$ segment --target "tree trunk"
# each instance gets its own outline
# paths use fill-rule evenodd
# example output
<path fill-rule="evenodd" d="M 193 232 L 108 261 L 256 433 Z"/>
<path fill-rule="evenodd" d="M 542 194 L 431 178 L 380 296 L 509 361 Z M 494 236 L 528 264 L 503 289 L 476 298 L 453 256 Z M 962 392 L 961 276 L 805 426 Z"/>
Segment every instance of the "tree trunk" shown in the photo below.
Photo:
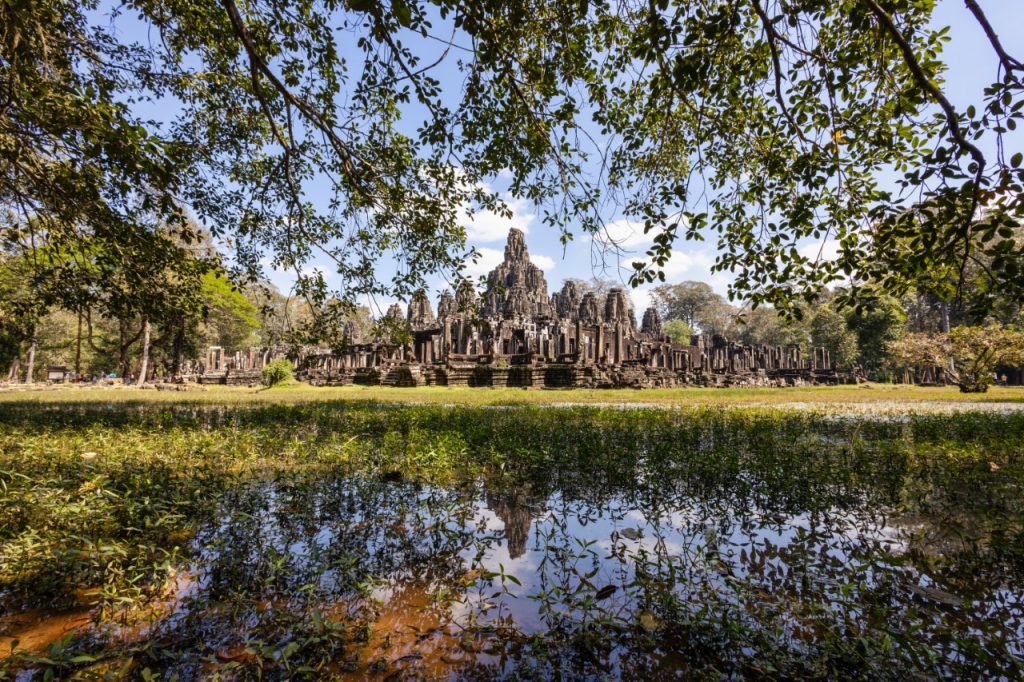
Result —
<path fill-rule="evenodd" d="M 34 368 L 37 345 L 35 332 L 33 331 L 31 344 L 28 353 L 25 380 L 26 385 L 34 383 Z"/>
<path fill-rule="evenodd" d="M 148 370 L 150 345 L 151 326 L 148 318 L 144 320 L 143 326 L 142 355 L 140 371 L 137 383 L 138 386 L 142 386 L 145 382 Z"/>
<path fill-rule="evenodd" d="M 950 310 L 948 302 L 942 301 L 940 304 L 940 331 L 945 334 L 950 333 Z M 956 374 L 956 370 L 952 355 L 947 360 L 943 379 L 943 383 L 947 384 L 955 380 Z"/>
<path fill-rule="evenodd" d="M 184 334 L 181 330 L 175 331 L 175 340 L 173 346 L 172 377 L 177 381 L 180 377 L 182 373 L 182 369 L 184 362 L 184 354 L 183 350 L 184 344 Z"/>
<path fill-rule="evenodd" d="M 78 380 L 81 370 L 81 357 L 82 335 L 83 316 L 80 310 L 78 313 L 78 318 L 76 342 L 75 367 L 75 380 Z"/>
<path fill-rule="evenodd" d="M 13 383 L 17 382 L 20 372 L 20 358 L 16 356 L 12 361 L 10 367 L 8 375 L 8 381 Z"/>
<path fill-rule="evenodd" d="M 129 349 L 132 341 L 127 341 L 126 323 L 120 321 L 119 326 L 119 353 L 120 375 L 123 383 L 130 372 L 129 357 Z"/>

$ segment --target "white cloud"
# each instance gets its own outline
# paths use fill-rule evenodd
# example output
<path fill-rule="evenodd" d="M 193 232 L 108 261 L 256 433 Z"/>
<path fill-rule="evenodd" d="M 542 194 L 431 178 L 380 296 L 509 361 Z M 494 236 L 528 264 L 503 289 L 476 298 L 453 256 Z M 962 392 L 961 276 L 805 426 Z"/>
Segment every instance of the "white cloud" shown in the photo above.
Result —
<path fill-rule="evenodd" d="M 812 242 L 799 247 L 799 253 L 813 262 L 819 259 L 819 251 L 821 261 L 830 261 L 835 260 L 839 257 L 840 251 L 840 242 L 836 239 L 827 239 L 823 242 Z"/>
<path fill-rule="evenodd" d="M 685 252 L 673 250 L 669 259 L 663 268 L 667 283 L 672 283 L 688 280 L 704 282 L 710 285 L 714 291 L 725 296 L 734 278 L 731 273 L 711 273 L 710 269 L 714 262 L 714 258 L 712 254 L 706 251 Z M 647 285 L 634 289 L 630 289 L 629 293 L 639 317 L 647 307 L 652 306 L 651 291 L 655 285 Z"/>
<path fill-rule="evenodd" d="M 650 245 L 657 232 L 653 230 L 645 235 L 643 223 L 626 219 L 607 222 L 598 240 L 623 248 L 630 248 Z"/>
<path fill-rule="evenodd" d="M 487 274 L 496 267 L 503 261 L 504 255 L 503 250 L 484 247 L 477 248 L 478 257 L 475 263 L 468 260 L 464 271 L 467 276 L 474 277 Z"/>
<path fill-rule="evenodd" d="M 665 273 L 667 279 L 674 279 L 686 275 L 698 275 L 701 279 L 705 279 L 711 275 L 709 270 L 714 260 L 708 254 L 698 251 L 690 253 L 677 250 L 673 250 L 668 261 L 662 268 Z"/>
<path fill-rule="evenodd" d="M 547 271 L 552 270 L 555 266 L 555 260 L 548 256 L 539 254 L 532 254 L 530 257 L 531 262 L 542 270 Z"/>
<path fill-rule="evenodd" d="M 639 288 L 627 290 L 632 301 L 634 309 L 637 313 L 637 317 L 641 318 L 645 310 L 653 305 L 651 293 L 651 287 L 642 287 Z"/>
<path fill-rule="evenodd" d="M 702 280 L 710 285 L 715 292 L 727 298 L 729 286 L 733 283 L 734 279 L 733 274 L 728 272 L 717 272 Z"/>
<path fill-rule="evenodd" d="M 616 246 L 622 249 L 631 250 L 644 250 L 654 243 L 654 238 L 664 230 L 656 224 L 649 232 L 645 233 L 644 222 L 622 218 L 606 223 L 599 235 L 595 236 L 595 241 L 604 246 Z M 677 232 L 677 239 L 683 240 L 682 226 L 688 223 L 684 216 L 679 222 L 680 228 Z"/>
<path fill-rule="evenodd" d="M 506 196 L 504 200 L 512 214 L 510 219 L 491 210 L 478 210 L 471 214 L 467 209 L 467 237 L 471 243 L 504 242 L 511 228 L 517 228 L 527 234 L 535 215 L 528 211 L 528 202 L 521 199 L 512 199 Z"/>

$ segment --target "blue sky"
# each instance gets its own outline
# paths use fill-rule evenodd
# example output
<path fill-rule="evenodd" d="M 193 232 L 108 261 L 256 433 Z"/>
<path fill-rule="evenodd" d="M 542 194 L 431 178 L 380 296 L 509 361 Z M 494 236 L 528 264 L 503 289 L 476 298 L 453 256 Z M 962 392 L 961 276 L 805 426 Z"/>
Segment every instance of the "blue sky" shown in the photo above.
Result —
<path fill-rule="evenodd" d="M 605 216 L 610 236 L 633 254 L 627 253 L 619 263 L 613 255 L 603 253 L 590 237 L 580 234 L 564 249 L 556 231 L 542 224 L 538 217 L 539 208 L 506 194 L 506 178 L 499 175 L 486 183 L 490 188 L 502 194 L 513 215 L 507 219 L 489 212 L 478 213 L 467 224 L 470 245 L 479 251 L 481 259 L 467 270 L 470 275 L 483 275 L 500 261 L 508 229 L 515 227 L 525 231 L 532 260 L 545 271 L 550 291 L 556 290 L 567 277 L 589 279 L 595 275 L 619 281 L 628 289 L 629 257 L 645 252 L 650 243 L 639 228 L 615 214 Z M 945 93 L 959 109 L 982 101 L 983 88 L 994 79 L 996 68 L 994 56 L 981 29 L 960 0 L 939 0 L 933 21 L 934 27 L 949 26 L 951 39 L 945 49 L 944 58 L 948 66 Z M 710 236 L 703 242 L 677 242 L 671 259 L 665 268 L 667 281 L 698 280 L 707 282 L 724 295 L 731 280 L 729 273 L 711 273 L 710 268 L 716 259 L 715 238 Z M 979 0 L 1008 51 L 1017 56 L 1024 55 L 1024 0 Z M 457 83 L 459 76 L 452 61 L 460 55 L 453 53 L 434 75 L 442 81 Z M 268 278 L 283 291 L 288 291 L 295 280 L 287 273 L 267 269 Z M 629 290 L 635 306 L 640 312 L 648 305 L 650 286 Z M 314 260 L 307 268 L 321 270 L 329 286 L 338 280 L 327 260 Z M 392 301 L 379 299 L 367 302 L 375 314 L 381 314 Z M 122 17 L 118 27 L 130 37 L 139 27 Z M 434 302 L 446 283 L 438 279 L 431 282 L 431 297 Z M 314 201 L 325 201 L 329 189 L 316 187 L 311 191 Z M 395 270 L 391 263 L 379 263 L 379 277 L 389 277 Z M 423 41 L 424 51 L 440 54 L 443 48 L 437 43 Z M 807 242 L 803 248 L 810 254 L 817 254 L 821 243 Z M 414 112 L 406 124 L 410 133 L 415 129 L 417 121 Z M 835 254 L 835 243 L 825 243 L 822 253 Z M 1022 138 L 1019 134 L 1006 140 L 1019 146 Z M 422 63 L 432 61 L 427 53 Z M 1018 150 L 1007 149 L 1008 155 Z"/>
<path fill-rule="evenodd" d="M 478 214 L 469 226 L 469 242 L 482 254 L 479 262 L 467 270 L 472 275 L 484 274 L 500 262 L 505 239 L 510 226 L 525 231 L 532 261 L 544 270 L 550 291 L 557 289 L 566 277 L 589 279 L 595 275 L 621 281 L 628 290 L 638 311 L 645 309 L 650 301 L 650 286 L 628 289 L 629 253 L 618 263 L 613 255 L 602 258 L 598 247 L 586 235 L 579 235 L 564 249 L 559 240 L 559 234 L 540 222 L 537 208 L 506 194 L 505 198 L 514 215 L 509 220 L 490 213 Z M 946 75 L 946 94 L 959 109 L 982 101 L 983 89 L 994 80 L 996 61 L 982 31 L 961 0 L 940 0 L 934 16 L 934 27 L 950 26 L 950 39 L 944 53 L 949 69 Z M 729 273 L 711 273 L 710 268 L 717 256 L 714 237 L 701 242 L 677 242 L 671 259 L 665 269 L 667 281 L 698 280 L 708 282 L 715 290 L 724 295 L 732 278 Z M 1016 55 L 1024 54 L 1024 0 L 982 0 L 981 4 L 1008 51 Z M 618 216 L 608 216 L 610 234 L 628 250 L 642 255 L 650 243 L 639 228 Z M 285 273 L 275 273 L 272 278 L 280 288 L 287 289 L 292 280 Z M 822 244 L 809 241 L 804 247 L 809 254 L 816 254 Z M 503 178 L 497 177 L 489 185 L 499 191 L 504 188 Z M 831 241 L 825 244 L 823 254 L 835 254 L 836 244 Z M 434 281 L 432 301 L 444 287 L 444 282 Z M 377 299 L 375 308 L 385 309 L 393 301 Z M 331 274 L 326 264 L 320 264 L 330 284 Z M 1009 140 L 1020 142 L 1020 135 Z"/>

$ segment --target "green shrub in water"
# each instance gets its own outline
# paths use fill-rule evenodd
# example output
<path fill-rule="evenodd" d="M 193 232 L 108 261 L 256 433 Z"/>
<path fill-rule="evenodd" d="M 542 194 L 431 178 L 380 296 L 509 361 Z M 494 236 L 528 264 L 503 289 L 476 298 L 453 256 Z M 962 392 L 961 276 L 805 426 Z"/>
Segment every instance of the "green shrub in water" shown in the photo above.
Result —
<path fill-rule="evenodd" d="M 271 361 L 265 366 L 262 373 L 262 381 L 265 386 L 270 387 L 285 383 L 289 383 L 293 381 L 293 367 L 290 361 L 284 358 Z"/>

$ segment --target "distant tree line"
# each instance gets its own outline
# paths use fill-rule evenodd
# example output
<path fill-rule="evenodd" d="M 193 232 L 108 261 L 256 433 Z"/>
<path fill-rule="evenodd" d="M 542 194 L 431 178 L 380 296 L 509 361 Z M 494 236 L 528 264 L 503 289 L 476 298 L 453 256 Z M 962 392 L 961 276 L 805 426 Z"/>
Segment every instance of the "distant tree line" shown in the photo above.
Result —
<path fill-rule="evenodd" d="M 1002 301 L 986 306 L 990 313 L 979 316 L 975 302 L 967 298 L 949 302 L 926 293 L 911 292 L 900 298 L 878 294 L 873 305 L 855 309 L 838 305 L 841 288 L 823 290 L 815 299 L 797 308 L 794 315 L 784 316 L 772 308 L 760 307 L 752 309 L 734 306 L 704 282 L 689 281 L 656 286 L 652 292 L 653 303 L 663 318 L 666 332 L 683 343 L 694 333 L 717 334 L 747 344 L 818 346 L 829 350 L 834 367 L 877 381 L 909 380 L 949 380 L 967 390 L 983 390 L 996 379 L 998 368 L 1024 366 L 1024 306 Z"/>
<path fill-rule="evenodd" d="M 283 294 L 266 281 L 237 286 L 207 235 L 193 226 L 184 232 L 160 224 L 134 249 L 132 244 L 113 244 L 99 240 L 56 241 L 33 248 L 0 252 L 0 368 L 0 380 L 30 382 L 42 379 L 48 367 L 63 367 L 73 375 L 87 378 L 112 374 L 141 382 L 151 376 L 177 376 L 184 365 L 200 357 L 211 344 L 238 351 L 249 346 L 277 346 L 314 342 L 338 345 L 346 342 L 345 334 L 368 334 L 373 323 L 368 309 L 327 298 L 320 311 L 308 297 Z M 328 327 L 342 330 L 332 335 L 324 331 Z"/>
<path fill-rule="evenodd" d="M 60 366 L 85 377 L 114 373 L 120 376 L 176 375 L 184 363 L 200 357 L 207 346 L 218 345 L 231 351 L 253 346 L 295 346 L 309 343 L 335 348 L 379 335 L 381 322 L 374 321 L 368 308 L 329 298 L 320 307 L 304 296 L 284 295 L 267 282 L 236 287 L 209 238 L 197 230 L 198 242 L 185 240 L 166 227 L 149 237 L 164 244 L 164 250 L 139 254 L 129 249 L 108 252 L 98 246 L 63 248 L 49 245 L 20 253 L 0 255 L 0 359 L 8 381 L 38 381 L 49 366 Z M 745 344 L 820 346 L 828 349 L 834 366 L 872 380 L 953 381 L 966 390 L 983 390 L 996 380 L 999 368 L 1024 365 L 1024 306 L 999 299 L 985 304 L 986 314 L 969 297 L 947 302 L 930 293 L 912 292 L 900 298 L 879 294 L 872 305 L 860 308 L 841 307 L 842 288 L 826 289 L 787 316 L 770 307 L 749 308 L 734 305 L 705 282 L 686 281 L 652 288 L 652 302 L 661 315 L 665 332 L 679 343 L 689 343 L 693 334 L 720 335 Z M 581 292 L 605 293 L 617 283 L 597 277 L 590 280 L 573 280 Z M 61 282 L 60 294 L 47 291 L 48 282 Z M 985 290 L 975 290 L 975 296 L 990 296 Z"/>

